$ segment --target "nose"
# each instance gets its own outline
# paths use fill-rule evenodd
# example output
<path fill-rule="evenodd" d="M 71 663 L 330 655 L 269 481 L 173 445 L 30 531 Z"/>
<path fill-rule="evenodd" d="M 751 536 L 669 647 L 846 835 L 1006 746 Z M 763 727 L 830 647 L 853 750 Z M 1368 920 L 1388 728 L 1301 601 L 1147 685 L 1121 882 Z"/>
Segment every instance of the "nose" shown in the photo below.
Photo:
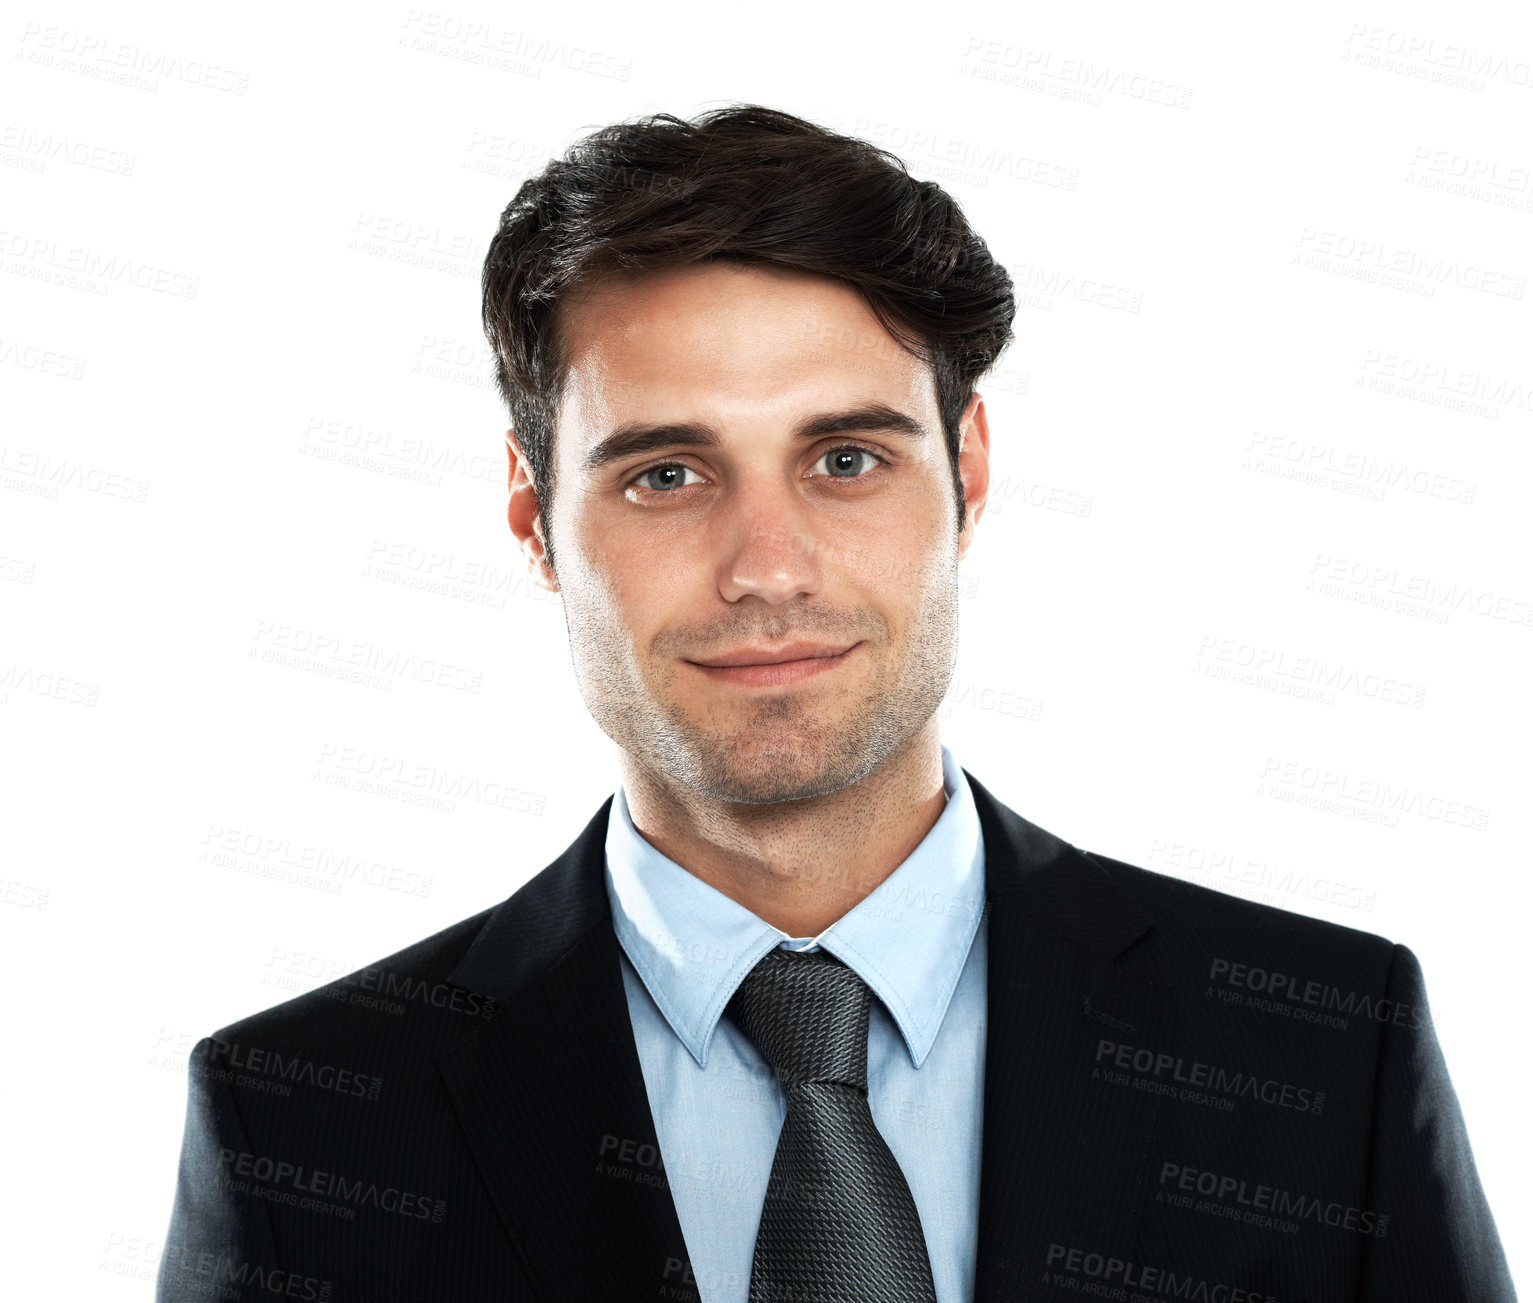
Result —
<path fill-rule="evenodd" d="M 723 527 L 718 569 L 719 594 L 732 604 L 751 594 L 770 604 L 783 604 L 801 596 L 815 596 L 822 590 L 827 545 L 815 527 L 814 513 L 790 491 L 752 490 L 739 492 Z"/>

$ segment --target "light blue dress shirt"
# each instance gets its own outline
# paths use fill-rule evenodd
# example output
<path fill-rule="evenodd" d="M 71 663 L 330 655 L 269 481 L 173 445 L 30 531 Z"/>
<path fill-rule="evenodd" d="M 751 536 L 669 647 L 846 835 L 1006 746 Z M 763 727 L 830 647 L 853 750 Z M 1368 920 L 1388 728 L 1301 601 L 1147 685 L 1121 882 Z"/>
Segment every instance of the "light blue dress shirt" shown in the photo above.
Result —
<path fill-rule="evenodd" d="M 909 1185 L 923 1227 L 939 1303 L 971 1303 L 976 1260 L 986 1019 L 986 931 L 984 915 L 984 849 L 974 797 L 960 768 L 944 745 L 941 749 L 946 806 L 921 843 L 880 885 L 816 938 L 790 938 L 654 849 L 635 829 L 621 785 L 611 807 L 605 845 L 607 891 L 622 952 L 622 972 L 637 1048 L 670 1188 L 702 1303 L 747 1303 L 753 1248 L 786 1104 L 774 1072 L 723 1010 L 742 980 L 773 946 L 830 952 L 858 973 L 876 996 L 870 1014 L 868 1071 L 870 1111 Z"/>

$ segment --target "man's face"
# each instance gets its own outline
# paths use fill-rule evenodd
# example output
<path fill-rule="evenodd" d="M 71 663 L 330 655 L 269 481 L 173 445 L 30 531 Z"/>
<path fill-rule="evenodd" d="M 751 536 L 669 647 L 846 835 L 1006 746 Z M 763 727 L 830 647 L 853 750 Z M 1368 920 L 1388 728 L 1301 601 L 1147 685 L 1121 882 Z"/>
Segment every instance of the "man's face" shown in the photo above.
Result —
<path fill-rule="evenodd" d="M 606 280 L 564 305 L 561 325 L 569 366 L 555 441 L 557 496 L 552 538 L 576 677 L 592 717 L 615 742 L 663 781 L 717 800 L 748 803 L 784 802 L 835 791 L 873 772 L 929 721 L 949 686 L 957 645 L 957 563 L 974 531 L 957 532 L 951 470 L 929 370 L 890 339 L 854 290 L 828 278 L 716 262 Z M 978 398 L 965 415 L 962 472 L 971 520 L 984 503 L 988 436 Z M 803 435 L 809 420 L 883 408 L 889 419 L 862 418 L 861 427 Z M 815 644 L 775 670 L 706 668 L 700 661 L 776 659 L 796 643 Z M 653 429 L 678 425 L 712 429 L 707 433 Z"/>

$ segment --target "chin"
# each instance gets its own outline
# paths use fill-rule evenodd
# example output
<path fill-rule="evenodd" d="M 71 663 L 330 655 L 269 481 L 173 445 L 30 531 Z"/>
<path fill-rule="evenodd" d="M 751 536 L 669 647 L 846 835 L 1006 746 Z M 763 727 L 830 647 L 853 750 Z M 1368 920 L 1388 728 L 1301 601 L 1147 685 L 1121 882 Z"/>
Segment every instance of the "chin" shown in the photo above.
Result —
<path fill-rule="evenodd" d="M 854 761 L 848 761 L 838 754 L 828 754 L 822 742 L 795 735 L 786 739 L 779 737 L 754 743 L 738 738 L 730 739 L 694 757 L 696 782 L 691 784 L 714 799 L 746 804 L 762 804 L 807 799 L 839 790 L 858 778 Z"/>

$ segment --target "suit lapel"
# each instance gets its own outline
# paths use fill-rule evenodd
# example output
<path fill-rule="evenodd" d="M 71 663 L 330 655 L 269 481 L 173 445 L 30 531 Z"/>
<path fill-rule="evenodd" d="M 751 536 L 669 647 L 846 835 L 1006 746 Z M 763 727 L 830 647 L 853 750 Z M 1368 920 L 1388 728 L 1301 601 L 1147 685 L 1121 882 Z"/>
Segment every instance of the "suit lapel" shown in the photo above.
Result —
<path fill-rule="evenodd" d="M 1129 1257 L 1146 1191 L 1153 1187 L 1154 1143 L 1162 1097 L 1108 1081 L 1097 1069 L 1103 1043 L 1169 1048 L 1175 1028 L 1176 1001 L 1135 942 L 1154 921 L 1098 863 L 1016 815 L 966 772 L 979 811 L 986 852 L 988 935 L 987 1031 L 978 1248 L 975 1303 L 1058 1297 L 1056 1289 L 1043 1290 L 1053 1245 Z"/>
<path fill-rule="evenodd" d="M 449 981 L 500 1001 L 488 1024 L 444 1053 L 439 1063 L 477 1166 L 535 1290 L 544 1301 L 686 1295 L 692 1291 L 660 1292 L 690 1282 L 684 1240 L 665 1179 L 622 984 L 619 951 L 601 873 L 609 799 L 565 853 L 494 911 Z"/>
<path fill-rule="evenodd" d="M 695 1297 L 676 1210 L 657 1163 L 658 1143 L 634 1040 L 602 873 L 610 797 L 564 854 L 494 911 L 449 980 L 500 1001 L 493 1020 L 444 1053 L 439 1063 L 476 1163 L 533 1286 L 546 1301 L 630 1297 Z M 1128 1256 L 1145 1190 L 1150 1187 L 1161 1096 L 1094 1078 L 1103 1042 L 1155 1049 L 1173 1044 L 1177 1006 L 1168 986 L 1135 942 L 1154 921 L 1097 862 L 1013 813 L 967 771 L 985 841 L 988 928 L 987 1024 L 976 1303 L 1056 1296 L 1042 1289 L 1051 1244 Z"/>

